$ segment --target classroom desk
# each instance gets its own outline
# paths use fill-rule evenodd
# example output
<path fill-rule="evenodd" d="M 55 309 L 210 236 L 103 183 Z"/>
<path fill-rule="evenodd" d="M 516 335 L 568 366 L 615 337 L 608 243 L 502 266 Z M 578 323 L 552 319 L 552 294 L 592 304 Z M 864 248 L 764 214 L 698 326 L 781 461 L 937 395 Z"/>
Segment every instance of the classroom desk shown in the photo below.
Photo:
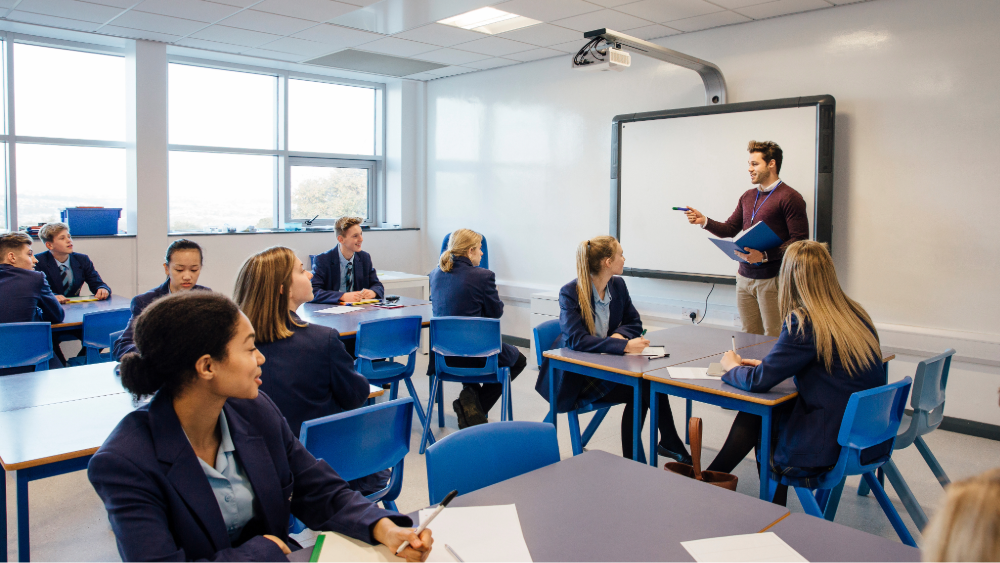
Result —
<path fill-rule="evenodd" d="M 131 299 L 113 294 L 107 300 L 99 301 L 92 301 L 80 303 L 69 303 L 62 305 L 65 314 L 63 322 L 52 325 L 52 331 L 61 331 L 73 329 L 82 325 L 83 316 L 88 313 L 121 309 L 127 309 L 130 307 Z"/>
<path fill-rule="evenodd" d="M 31 481 L 86 469 L 91 457 L 121 420 L 136 407 L 129 393 L 124 390 L 116 373 L 117 363 L 110 362 L 98 364 L 0 377 L 0 465 L 6 471 L 16 471 L 19 561 L 29 561 L 30 552 L 28 485 Z M 0 490 L 0 560 L 7 561 L 6 479 Z M 370 398 L 385 394 L 380 387 L 370 386 Z"/>
<path fill-rule="evenodd" d="M 776 534 L 809 561 L 859 561 L 916 562 L 921 561 L 921 553 L 919 549 L 819 518 L 796 512 L 776 523 L 769 531 Z"/>
<path fill-rule="evenodd" d="M 359 311 L 341 314 L 321 314 L 316 312 L 334 305 L 327 304 L 305 303 L 296 312 L 303 321 L 336 329 L 340 334 L 342 339 L 353 338 L 356 334 L 360 323 L 367 321 L 419 315 L 423 317 L 423 326 L 429 326 L 429 321 L 433 314 L 430 302 L 401 296 L 399 304 L 405 305 L 401 308 L 389 309 L 376 308 L 370 305 L 358 307 Z"/>
<path fill-rule="evenodd" d="M 379 271 L 377 274 L 387 294 L 395 293 L 398 289 L 414 287 L 421 289 L 421 299 L 425 300 L 429 300 L 429 276 L 395 271 Z"/>
<path fill-rule="evenodd" d="M 640 356 L 627 355 L 623 356 L 580 352 L 564 348 L 545 351 L 543 356 L 549 359 L 548 369 L 558 369 L 626 385 L 633 388 L 635 405 L 641 404 L 641 395 L 645 390 L 644 374 L 660 369 L 724 352 L 732 348 L 732 337 L 735 336 L 737 349 L 775 340 L 775 338 L 745 333 L 739 331 L 692 325 L 684 325 L 646 333 L 651 346 L 664 346 L 670 357 L 650 359 Z M 637 408 L 633 410 L 633 459 L 640 460 L 640 448 L 641 410 Z M 548 420 L 555 424 L 556 416 L 554 404 L 551 400 Z M 550 378 L 550 399 L 554 395 Z M 649 459 L 655 459 L 655 446 L 651 445 L 654 454 Z"/>

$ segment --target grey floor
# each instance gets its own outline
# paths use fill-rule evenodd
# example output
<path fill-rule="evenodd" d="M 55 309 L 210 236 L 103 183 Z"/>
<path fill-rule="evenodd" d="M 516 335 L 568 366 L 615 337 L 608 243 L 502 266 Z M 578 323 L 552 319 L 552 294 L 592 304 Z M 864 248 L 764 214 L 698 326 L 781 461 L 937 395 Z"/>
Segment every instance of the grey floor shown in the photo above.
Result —
<path fill-rule="evenodd" d="M 87 480 L 85 471 L 32 482 L 29 486 L 31 517 L 32 558 L 37 561 L 120 561 L 103 506 Z M 927 436 L 927 442 L 953 480 L 969 477 L 996 466 L 1000 457 L 1000 442 L 940 431 Z M 859 478 L 849 479 L 837 516 L 838 523 L 898 541 L 897 537 L 872 496 L 860 497 L 854 494 Z M 927 513 L 931 515 L 944 493 L 914 447 L 894 453 L 896 463 Z M 418 510 L 428 504 L 424 461 L 418 452 L 421 427 L 415 421 L 411 442 L 411 452 L 406 459 L 403 492 L 396 503 L 402 512 Z M 541 421 L 547 413 L 548 405 L 534 390 L 537 372 L 529 366 L 513 384 L 514 420 Z M 705 440 L 704 459 L 709 462 L 725 439 L 734 416 L 733 412 L 695 403 L 694 413 L 703 419 Z M 607 417 L 587 448 L 621 454 L 619 427 L 622 407 L 616 407 Z M 14 475 L 7 473 L 8 507 L 8 559 L 15 562 L 17 554 Z M 753 459 L 746 459 L 735 471 L 739 478 L 739 492 L 756 497 L 759 483 Z M 562 458 L 572 456 L 565 417 L 561 415 L 558 427 Z M 446 428 L 439 429 L 434 425 L 435 435 L 439 437 L 457 430 L 457 422 L 449 407 L 446 413 Z M 911 532 L 921 542 L 919 534 L 889 486 L 888 492 Z M 678 429 L 683 428 L 684 407 L 682 400 L 671 400 Z M 445 405 L 450 405 L 460 389 L 458 384 L 445 384 Z M 426 401 L 427 378 L 418 375 L 415 379 L 416 387 Z M 791 493 L 788 506 L 793 513 L 803 511 Z M 425 373 L 426 356 L 419 356 L 417 373 Z"/>

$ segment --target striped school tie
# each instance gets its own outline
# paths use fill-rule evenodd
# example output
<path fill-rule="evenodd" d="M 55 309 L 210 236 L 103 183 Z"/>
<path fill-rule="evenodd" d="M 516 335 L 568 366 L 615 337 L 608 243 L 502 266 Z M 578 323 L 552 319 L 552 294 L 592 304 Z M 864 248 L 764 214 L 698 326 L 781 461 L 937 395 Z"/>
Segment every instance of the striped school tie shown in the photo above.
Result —
<path fill-rule="evenodd" d="M 345 286 L 348 292 L 353 291 L 353 284 L 354 280 L 353 269 L 353 262 L 348 262 L 346 271 L 345 282 Z"/>
<path fill-rule="evenodd" d="M 70 288 L 71 280 L 72 273 L 68 265 L 59 265 L 62 271 L 62 275 L 63 293 L 68 293 Z"/>

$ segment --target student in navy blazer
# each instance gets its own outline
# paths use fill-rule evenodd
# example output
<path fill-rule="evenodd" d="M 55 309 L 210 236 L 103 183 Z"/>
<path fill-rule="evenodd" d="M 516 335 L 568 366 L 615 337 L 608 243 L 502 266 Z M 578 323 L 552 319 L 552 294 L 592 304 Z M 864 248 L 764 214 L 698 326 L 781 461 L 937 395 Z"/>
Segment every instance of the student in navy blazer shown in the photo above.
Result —
<path fill-rule="evenodd" d="M 764 360 L 741 359 L 733 350 L 722 357 L 723 367 L 728 370 L 722 381 L 738 388 L 755 392 L 766 392 L 783 381 L 793 377 L 799 395 L 775 426 L 777 438 L 770 463 L 772 471 L 804 486 L 810 486 L 810 480 L 832 468 L 838 460 L 841 448 L 837 439 L 850 394 L 886 384 L 878 336 L 870 317 L 860 305 L 845 295 L 837 280 L 833 262 L 824 244 L 813 241 L 798 241 L 787 247 L 779 275 L 779 306 L 785 320 L 778 340 Z M 723 447 L 708 470 L 730 472 L 757 444 L 761 429 L 761 417 L 739 412 Z M 891 452 L 891 441 L 863 452 L 864 463 Z M 780 485 L 773 502 L 784 505 L 788 488 Z"/>
<path fill-rule="evenodd" d="M 437 317 L 455 316 L 499 319 L 502 315 L 504 306 L 499 297 L 493 271 L 478 267 L 482 258 L 481 235 L 468 229 L 460 229 L 451 234 L 447 250 L 442 254 L 437 268 L 430 273 L 429 281 L 433 315 Z M 459 397 L 453 404 L 458 420 L 459 428 L 486 423 L 488 413 L 502 395 L 502 384 L 465 383 Z M 526 366 L 526 358 L 511 344 L 503 344 L 498 360 L 499 367 L 509 367 L 511 380 L 517 377 Z M 483 367 L 486 361 L 480 358 L 453 358 L 446 362 L 453 367 Z M 435 371 L 434 355 L 431 353 L 427 372 L 430 376 Z"/>
<path fill-rule="evenodd" d="M 378 279 L 369 254 L 361 249 L 363 240 L 361 224 L 363 220 L 358 217 L 342 217 L 336 222 L 335 229 L 339 246 L 315 257 L 312 267 L 312 285 L 314 293 L 313 302 L 335 304 L 341 302 L 354 302 L 365 299 L 382 299 L 384 295 L 384 287 Z"/>
<path fill-rule="evenodd" d="M 121 337 L 113 343 L 112 351 L 115 359 L 120 360 L 125 354 L 137 350 L 133 340 L 134 323 L 144 309 L 155 301 L 169 294 L 190 290 L 199 290 L 211 291 L 207 287 L 196 285 L 203 266 L 203 254 L 200 245 L 187 239 L 177 239 L 170 244 L 166 252 L 164 267 L 167 280 L 159 286 L 133 298 L 130 305 L 131 317 L 126 328 Z"/>
<path fill-rule="evenodd" d="M 643 336 L 640 316 L 632 303 L 625 281 L 618 276 L 622 274 L 625 260 L 621 246 L 613 236 L 599 236 L 580 243 L 577 253 L 577 278 L 560 289 L 560 337 L 553 347 L 593 353 L 623 355 L 627 352 L 640 352 L 650 343 Z M 631 387 L 556 369 L 549 369 L 546 358 L 539 369 L 535 390 L 548 401 L 555 403 L 557 412 L 566 412 L 587 406 L 598 401 L 626 404 L 621 424 L 623 456 L 631 457 L 633 442 L 633 391 Z M 660 414 L 657 423 L 660 433 L 659 453 L 678 461 L 689 463 L 690 458 L 675 429 L 668 399 L 661 394 L 658 405 Z M 644 393 L 641 414 L 644 423 L 648 407 L 648 393 Z M 549 396 L 549 377 L 554 381 L 555 398 Z"/>
<path fill-rule="evenodd" d="M 39 322 L 60 323 L 64 317 L 64 311 L 49 287 L 44 274 L 32 270 L 35 262 L 29 236 L 22 232 L 14 232 L 0 235 L 0 297 L 0 323 Z M 0 376 L 34 371 L 33 365 L 0 369 Z"/>
<path fill-rule="evenodd" d="M 35 266 L 36 270 L 44 273 L 51 288 L 61 303 L 67 302 L 69 297 L 79 296 L 82 287 L 85 282 L 91 293 L 99 300 L 107 299 L 111 294 L 111 288 L 104 282 L 87 255 L 74 252 L 74 246 L 68 226 L 63 222 L 45 224 L 39 231 L 39 236 L 48 250 L 37 255 L 38 262 Z M 72 279 L 67 287 L 63 282 L 64 276 L 60 265 L 68 262 Z"/>
<path fill-rule="evenodd" d="M 368 543 L 381 543 L 393 549 L 409 539 L 411 547 L 403 552 L 407 560 L 417 561 L 430 550 L 431 533 L 416 535 L 407 516 L 382 509 L 351 489 L 326 462 L 316 460 L 296 438 L 273 402 L 259 390 L 265 358 L 255 347 L 253 326 L 230 299 L 212 292 L 185 292 L 160 299 L 139 317 L 134 332 L 141 353 L 126 354 L 120 368 L 123 386 L 137 398 L 155 393 L 152 402 L 126 415 L 88 464 L 88 477 L 104 503 L 123 561 L 188 560 L 283 561 L 297 544 L 288 537 L 289 515 L 294 515 L 312 529 L 335 531 Z"/>

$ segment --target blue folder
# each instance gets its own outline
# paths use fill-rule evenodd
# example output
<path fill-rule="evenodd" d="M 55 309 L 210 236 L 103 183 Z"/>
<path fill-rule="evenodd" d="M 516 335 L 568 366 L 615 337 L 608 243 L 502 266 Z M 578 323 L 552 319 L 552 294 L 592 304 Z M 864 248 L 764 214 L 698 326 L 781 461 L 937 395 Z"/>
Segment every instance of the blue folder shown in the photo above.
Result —
<path fill-rule="evenodd" d="M 748 230 L 738 238 L 731 241 L 727 240 L 710 238 L 709 240 L 717 246 L 727 256 L 733 260 L 741 262 L 749 263 L 734 254 L 735 250 L 745 254 L 745 247 L 761 251 L 766 251 L 772 249 L 781 245 L 784 241 L 777 236 L 764 222 L 759 222 Z"/>

